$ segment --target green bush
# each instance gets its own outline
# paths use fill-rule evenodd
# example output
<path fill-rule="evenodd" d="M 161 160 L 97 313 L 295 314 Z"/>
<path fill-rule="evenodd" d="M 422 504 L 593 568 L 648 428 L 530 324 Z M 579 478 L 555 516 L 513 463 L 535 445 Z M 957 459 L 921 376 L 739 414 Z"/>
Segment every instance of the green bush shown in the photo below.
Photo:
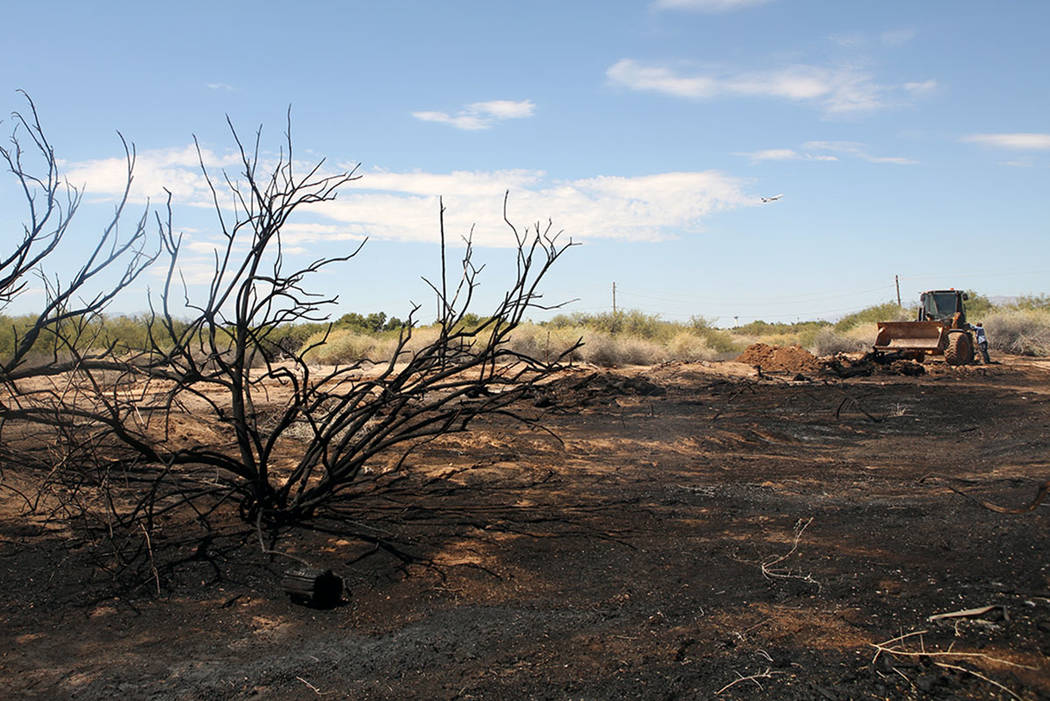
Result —
<path fill-rule="evenodd" d="M 980 294 L 973 290 L 967 290 L 966 293 L 968 299 L 963 302 L 966 313 L 967 319 L 971 324 L 982 319 L 987 315 L 993 312 L 996 308 L 990 299 Z"/>

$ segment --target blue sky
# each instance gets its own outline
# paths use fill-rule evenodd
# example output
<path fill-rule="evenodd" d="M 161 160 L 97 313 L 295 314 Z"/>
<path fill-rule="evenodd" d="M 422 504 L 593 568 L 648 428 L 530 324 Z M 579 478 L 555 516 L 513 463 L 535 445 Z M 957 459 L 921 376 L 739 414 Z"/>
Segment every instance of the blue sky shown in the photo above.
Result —
<path fill-rule="evenodd" d="M 327 158 L 331 167 L 361 164 L 362 180 L 348 186 L 336 204 L 291 223 L 286 239 L 291 257 L 340 253 L 369 236 L 360 257 L 314 281 L 318 289 L 341 296 L 337 311 L 406 313 L 409 299 L 430 304 L 419 276 L 437 274 L 437 196 L 444 195 L 450 236 L 476 226 L 477 258 L 488 265 L 482 279 L 482 303 L 502 290 L 512 258 L 501 216 L 503 192 L 509 188 L 511 219 L 521 225 L 549 218 L 582 246 L 571 251 L 549 278 L 547 301 L 578 298 L 569 311 L 609 311 L 614 281 L 618 304 L 681 321 L 698 314 L 722 324 L 835 317 L 893 297 L 896 274 L 906 302 L 926 288 L 955 286 L 994 296 L 1050 293 L 1050 41 L 1050 2 L 685 0 L 577 2 L 304 2 L 18 3 L 6 9 L 6 59 L 0 66 L 4 112 L 25 107 L 16 89 L 30 93 L 71 182 L 86 188 L 86 204 L 53 273 L 70 267 L 95 233 L 119 183 L 119 129 L 139 152 L 134 197 L 141 203 L 167 186 L 175 192 L 175 227 L 185 232 L 184 268 L 191 283 L 206 269 L 216 232 L 190 148 L 196 134 L 214 170 L 232 165 L 225 114 L 246 134 L 263 124 L 263 146 L 278 149 L 289 104 L 299 158 Z M 9 177 L 0 184 L 5 230 L 17 232 L 24 212 Z M 144 288 L 159 280 L 149 276 L 114 309 L 141 310 Z M 33 290 L 8 311 L 33 307 Z M 760 197 L 782 193 L 783 199 L 763 205 Z"/>

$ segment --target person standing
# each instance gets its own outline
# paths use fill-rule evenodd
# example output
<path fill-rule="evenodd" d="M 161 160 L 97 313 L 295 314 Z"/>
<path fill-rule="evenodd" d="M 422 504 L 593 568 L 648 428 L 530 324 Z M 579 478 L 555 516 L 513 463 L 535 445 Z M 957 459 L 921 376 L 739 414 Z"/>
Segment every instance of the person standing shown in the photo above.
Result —
<path fill-rule="evenodd" d="M 977 344 L 985 364 L 989 364 L 990 360 L 988 350 L 988 343 L 986 333 L 982 323 L 978 322 L 975 326 L 970 327 L 976 336 Z"/>

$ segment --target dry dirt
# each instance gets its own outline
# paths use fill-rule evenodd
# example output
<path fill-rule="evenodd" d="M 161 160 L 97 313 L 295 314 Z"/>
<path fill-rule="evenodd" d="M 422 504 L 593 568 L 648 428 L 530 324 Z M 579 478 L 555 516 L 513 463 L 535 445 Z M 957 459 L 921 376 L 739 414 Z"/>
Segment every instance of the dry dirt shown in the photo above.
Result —
<path fill-rule="evenodd" d="M 1021 507 L 1050 475 L 1050 361 L 1003 357 L 998 365 L 954 369 L 932 362 L 923 376 L 837 377 L 763 372 L 743 363 L 677 364 L 612 373 L 577 368 L 528 404 L 558 436 L 497 419 L 430 445 L 412 458 L 408 478 L 322 515 L 316 529 L 285 532 L 278 546 L 341 574 L 348 583 L 344 605 L 325 611 L 294 605 L 279 590 L 280 573 L 292 563 L 265 556 L 229 513 L 226 530 L 202 544 L 190 521 L 165 524 L 155 540 L 158 576 L 135 587 L 110 579 L 61 527 L 21 515 L 17 495 L 0 489 L 0 698 L 99 699 L 342 698 L 770 698 L 774 699 L 965 698 L 1050 698 L 1050 510 L 1044 504 L 1021 516 L 983 509 L 974 499 Z M 374 544 L 377 538 L 417 558 L 410 564 Z M 930 616 L 992 606 L 991 610 L 929 621 Z M 890 654 L 873 646 L 902 636 Z M 9 466 L 4 479 L 15 485 L 18 471 Z"/>
<path fill-rule="evenodd" d="M 798 373 L 809 372 L 819 372 L 821 365 L 820 361 L 808 351 L 798 346 L 772 346 L 761 343 L 755 343 L 747 348 L 741 355 L 736 358 L 736 362 L 743 363 L 770 371 L 789 371 Z"/>

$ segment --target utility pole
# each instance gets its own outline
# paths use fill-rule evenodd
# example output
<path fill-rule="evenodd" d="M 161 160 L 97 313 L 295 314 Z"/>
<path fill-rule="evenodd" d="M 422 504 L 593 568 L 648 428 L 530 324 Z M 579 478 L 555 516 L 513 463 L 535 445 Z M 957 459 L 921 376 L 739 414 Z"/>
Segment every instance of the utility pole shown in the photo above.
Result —
<path fill-rule="evenodd" d="M 901 297 L 900 293 L 899 280 L 899 275 L 895 275 L 895 281 L 898 306 L 902 309 Z"/>
<path fill-rule="evenodd" d="M 616 294 L 616 284 L 614 281 L 612 284 L 612 308 L 614 317 L 617 313 Z"/>

